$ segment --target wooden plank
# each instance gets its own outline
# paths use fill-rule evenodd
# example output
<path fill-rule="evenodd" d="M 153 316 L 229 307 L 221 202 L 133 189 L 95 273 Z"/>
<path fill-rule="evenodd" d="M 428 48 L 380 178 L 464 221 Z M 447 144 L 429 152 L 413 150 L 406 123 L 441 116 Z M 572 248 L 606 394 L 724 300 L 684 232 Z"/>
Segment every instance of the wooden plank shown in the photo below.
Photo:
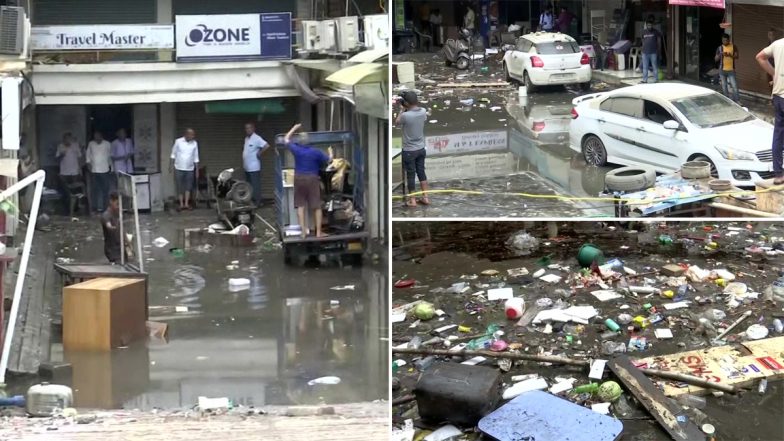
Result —
<path fill-rule="evenodd" d="M 684 410 L 678 405 L 668 398 L 637 368 L 631 362 L 626 354 L 613 357 L 607 365 L 624 385 L 659 423 L 662 428 L 676 441 L 705 441 L 705 436 L 697 426 L 689 419 L 682 423 L 677 420 L 678 416 L 685 415 Z"/>
<path fill-rule="evenodd" d="M 437 84 L 437 88 L 471 88 L 494 87 L 507 87 L 511 85 L 507 82 L 490 82 L 484 83 L 468 82 L 466 83 L 441 83 Z"/>
<path fill-rule="evenodd" d="M 696 376 L 709 381 L 740 387 L 754 384 L 763 378 L 774 379 L 784 378 L 784 337 L 775 337 L 732 346 L 720 346 L 672 354 L 649 357 L 633 361 L 637 367 L 650 368 L 681 373 Z M 705 394 L 711 392 L 700 387 L 663 381 L 661 383 L 665 395 L 673 397 L 684 394 Z"/>

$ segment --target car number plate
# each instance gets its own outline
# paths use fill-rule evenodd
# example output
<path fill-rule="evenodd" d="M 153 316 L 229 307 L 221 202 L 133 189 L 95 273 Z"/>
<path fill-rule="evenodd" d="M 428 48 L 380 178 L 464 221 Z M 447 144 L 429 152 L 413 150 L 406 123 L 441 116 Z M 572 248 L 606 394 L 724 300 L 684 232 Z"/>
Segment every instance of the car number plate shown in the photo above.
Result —
<path fill-rule="evenodd" d="M 362 249 L 362 243 L 360 242 L 349 242 L 347 248 L 350 251 L 361 251 Z"/>

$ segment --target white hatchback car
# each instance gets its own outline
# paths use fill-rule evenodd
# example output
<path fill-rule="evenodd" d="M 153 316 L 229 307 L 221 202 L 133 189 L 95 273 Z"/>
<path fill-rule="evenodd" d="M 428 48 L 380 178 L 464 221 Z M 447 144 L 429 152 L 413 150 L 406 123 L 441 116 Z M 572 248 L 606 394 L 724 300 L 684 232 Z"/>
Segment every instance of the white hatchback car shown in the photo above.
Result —
<path fill-rule="evenodd" d="M 514 49 L 506 51 L 503 61 L 504 75 L 507 81 L 514 79 L 523 83 L 529 91 L 533 91 L 536 86 L 578 84 L 585 90 L 589 89 L 592 75 L 592 71 L 588 54 L 581 52 L 579 45 L 573 38 L 565 34 L 546 32 L 538 32 L 524 35 L 518 38 Z"/>
<path fill-rule="evenodd" d="M 772 178 L 772 150 L 773 125 L 759 119 L 726 97 L 710 89 L 681 83 L 656 83 L 625 87 L 604 93 L 589 94 L 573 100 L 572 120 L 570 126 L 570 146 L 573 151 L 581 152 L 587 163 L 598 166 L 610 163 L 625 165 L 647 165 L 662 173 L 676 171 L 687 161 L 700 160 L 710 162 L 713 176 L 731 181 L 733 185 L 743 187 L 753 186 L 756 180 Z"/>

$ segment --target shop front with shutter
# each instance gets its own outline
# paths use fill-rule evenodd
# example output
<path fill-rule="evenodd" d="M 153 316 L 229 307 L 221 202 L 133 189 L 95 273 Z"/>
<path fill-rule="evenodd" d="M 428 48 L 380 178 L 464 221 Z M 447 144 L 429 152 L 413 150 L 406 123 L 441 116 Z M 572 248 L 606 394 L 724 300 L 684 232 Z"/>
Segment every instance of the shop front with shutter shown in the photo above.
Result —
<path fill-rule="evenodd" d="M 226 168 L 235 168 L 235 178 L 244 179 L 244 171 L 242 161 L 242 152 L 244 140 L 244 125 L 248 122 L 255 122 L 258 134 L 273 147 L 275 135 L 287 132 L 292 125 L 299 121 L 299 100 L 295 98 L 276 98 L 263 100 L 243 100 L 231 102 L 197 102 L 176 104 L 176 136 L 181 136 L 187 128 L 193 128 L 196 132 L 196 138 L 198 142 L 201 165 L 206 167 L 208 175 L 216 175 Z M 262 198 L 266 200 L 274 197 L 275 156 L 274 150 L 270 149 L 262 155 Z M 263 113 L 249 113 L 254 106 L 260 106 Z"/>
<path fill-rule="evenodd" d="M 124 24 L 157 23 L 157 0 L 103 0 L 99 2 L 92 0 L 36 0 L 33 2 L 32 25 L 75 25 L 98 24 Z"/>
<path fill-rule="evenodd" d="M 732 37 L 740 52 L 740 57 L 736 65 L 739 88 L 744 91 L 762 95 L 770 95 L 771 91 L 766 73 L 760 67 L 755 58 L 758 52 L 768 45 L 767 34 L 768 30 L 773 28 L 778 38 L 784 37 L 784 7 L 761 4 L 749 4 L 764 2 L 749 0 L 749 3 L 733 3 L 731 11 L 732 17 Z"/>

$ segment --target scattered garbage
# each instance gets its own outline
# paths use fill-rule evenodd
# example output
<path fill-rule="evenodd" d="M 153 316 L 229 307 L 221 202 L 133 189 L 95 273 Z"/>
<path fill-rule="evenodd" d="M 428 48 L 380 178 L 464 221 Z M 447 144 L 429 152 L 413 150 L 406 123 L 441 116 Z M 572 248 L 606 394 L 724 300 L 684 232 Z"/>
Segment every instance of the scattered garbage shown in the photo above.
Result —
<path fill-rule="evenodd" d="M 198 407 L 201 412 L 213 410 L 229 409 L 232 405 L 231 401 L 227 397 L 215 398 L 210 398 L 203 396 L 198 396 Z"/>
<path fill-rule="evenodd" d="M 165 246 L 169 244 L 169 241 L 162 237 L 157 238 L 152 241 L 153 245 L 159 248 L 165 247 Z"/>

